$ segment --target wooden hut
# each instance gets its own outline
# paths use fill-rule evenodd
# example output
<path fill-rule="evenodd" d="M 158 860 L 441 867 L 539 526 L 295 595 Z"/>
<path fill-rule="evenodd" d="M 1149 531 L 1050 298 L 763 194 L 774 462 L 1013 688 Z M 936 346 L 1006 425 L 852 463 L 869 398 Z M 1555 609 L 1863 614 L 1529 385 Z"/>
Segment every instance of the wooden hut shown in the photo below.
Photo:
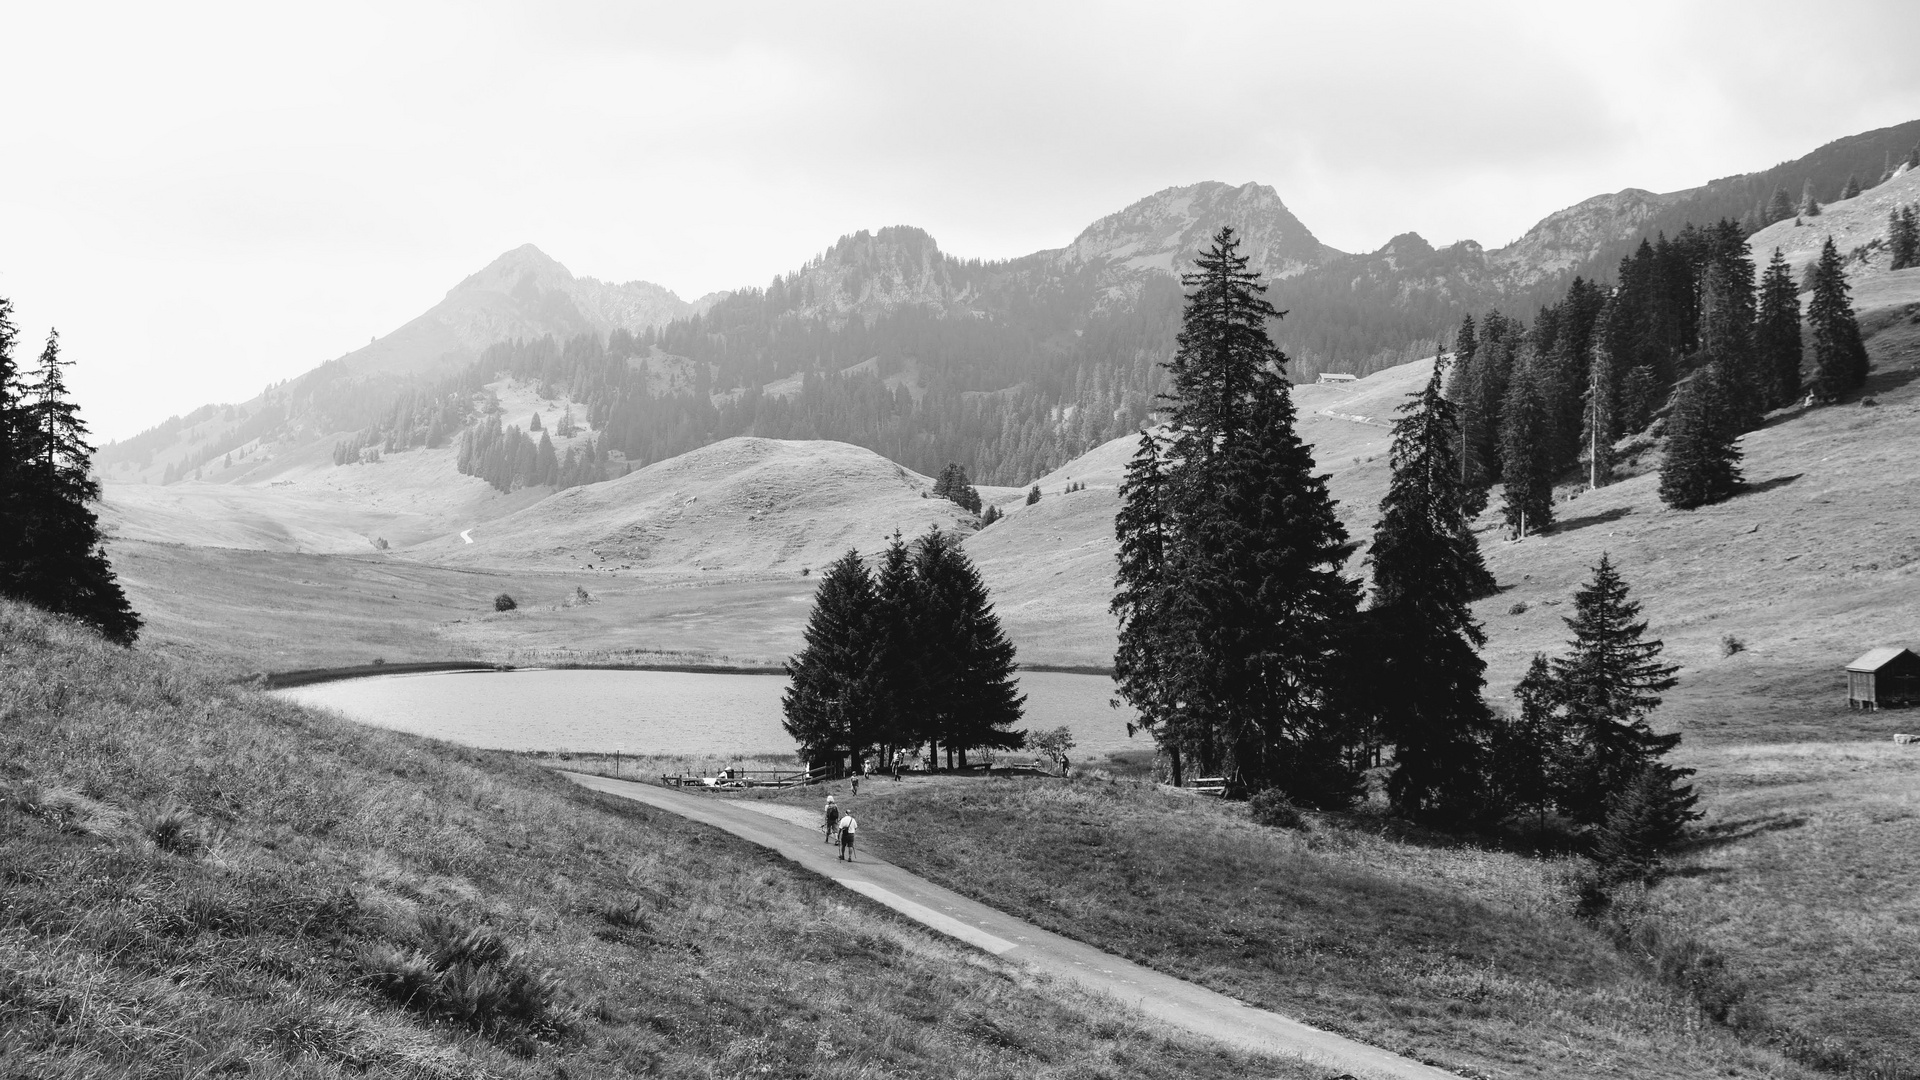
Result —
<path fill-rule="evenodd" d="M 1847 666 L 1849 707 L 1857 709 L 1876 709 L 1886 706 L 1907 706 L 1920 704 L 1920 656 L 1907 648 L 1881 647 L 1869 651 Z"/>

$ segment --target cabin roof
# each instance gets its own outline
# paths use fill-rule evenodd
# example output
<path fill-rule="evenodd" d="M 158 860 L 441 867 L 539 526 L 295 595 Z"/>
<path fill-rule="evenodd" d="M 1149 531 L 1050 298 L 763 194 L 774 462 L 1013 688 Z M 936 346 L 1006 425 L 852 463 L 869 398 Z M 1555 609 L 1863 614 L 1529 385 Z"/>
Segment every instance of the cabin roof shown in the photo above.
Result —
<path fill-rule="evenodd" d="M 1908 654 L 1910 650 L 1900 647 L 1880 647 L 1868 651 L 1847 666 L 1847 670 L 1852 671 L 1872 672 L 1877 670 L 1903 654 Z"/>

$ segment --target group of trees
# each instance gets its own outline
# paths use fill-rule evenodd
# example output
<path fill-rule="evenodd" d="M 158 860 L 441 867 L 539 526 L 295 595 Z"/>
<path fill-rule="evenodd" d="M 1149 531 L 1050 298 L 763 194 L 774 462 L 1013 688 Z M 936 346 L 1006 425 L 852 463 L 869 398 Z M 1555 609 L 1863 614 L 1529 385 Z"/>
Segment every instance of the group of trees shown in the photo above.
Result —
<path fill-rule="evenodd" d="M 92 452 L 85 425 L 69 396 L 57 332 L 51 332 L 30 379 L 13 356 L 17 338 L 10 301 L 0 296 L 0 594 L 79 619 L 117 643 L 132 645 L 142 624 L 117 582 L 105 553 L 96 518 L 89 505 L 100 497 L 99 485 L 90 472 Z"/>
<path fill-rule="evenodd" d="M 498 412 L 489 412 L 483 419 L 462 432 L 456 464 L 460 473 L 480 477 L 503 493 L 525 487 L 545 485 L 557 490 L 600 481 L 609 477 L 609 463 L 596 438 L 589 436 L 568 447 L 564 453 L 557 452 L 549 432 L 540 429 L 538 441 L 515 425 L 503 426 Z"/>
<path fill-rule="evenodd" d="M 791 682 L 783 702 L 786 729 L 810 759 L 890 760 L 895 753 L 927 748 L 929 767 L 937 767 L 944 747 L 949 767 L 964 767 L 969 749 L 1019 749 L 1026 733 L 1013 728 L 1021 719 L 1025 697 L 1018 692 L 1014 648 L 1004 634 L 979 575 L 953 535 L 935 528 L 909 545 L 896 533 L 871 569 L 857 551 L 850 551 L 828 569 L 819 584 L 803 647 L 786 665 Z"/>
<path fill-rule="evenodd" d="M 1662 473 L 1662 497 L 1676 507 L 1689 508 L 1727 497 L 1740 483 L 1738 436 L 1758 426 L 1766 411 L 1790 404 L 1806 389 L 1824 401 L 1865 383 L 1866 356 L 1852 312 L 1841 258 L 1830 237 L 1808 278 L 1814 295 L 1806 313 L 1814 364 L 1810 385 L 1803 382 L 1802 312 L 1795 278 L 1778 250 L 1758 282 L 1741 225 L 1726 219 L 1705 229 L 1686 226 L 1676 237 L 1647 240 L 1620 264 L 1617 283 L 1609 288 L 1575 277 L 1562 299 L 1541 308 L 1531 328 L 1497 311 L 1463 319 L 1454 344 L 1455 361 L 1446 394 L 1459 411 L 1461 495 L 1471 515 L 1479 512 L 1498 483 L 1506 526 L 1515 537 L 1552 528 L 1554 482 L 1580 466 L 1593 487 L 1610 481 L 1616 440 L 1647 428 L 1666 407 L 1667 451 Z"/>
<path fill-rule="evenodd" d="M 1890 211 L 1888 227 L 1889 269 L 1898 270 L 1920 266 L 1920 205 L 1908 204 Z"/>
<path fill-rule="evenodd" d="M 934 497 L 944 498 L 976 514 L 981 512 L 982 500 L 963 467 L 955 463 L 950 463 L 941 472 L 932 490 Z"/>
<path fill-rule="evenodd" d="M 1576 599 L 1569 656 L 1539 662 L 1518 689 L 1518 715 L 1496 715 L 1484 698 L 1483 636 L 1469 605 L 1494 587 L 1470 528 L 1474 486 L 1464 410 L 1442 392 L 1441 366 L 1397 419 L 1390 459 L 1392 477 L 1369 553 L 1374 586 L 1370 603 L 1341 571 L 1353 549 L 1295 425 L 1291 394 L 1266 326 L 1278 317 L 1226 229 L 1185 278 L 1191 291 L 1178 350 L 1169 364 L 1170 410 L 1165 429 L 1144 432 L 1121 489 L 1115 611 L 1121 621 L 1114 676 L 1120 695 L 1139 711 L 1138 725 L 1167 752 L 1177 783 L 1187 768 L 1221 776 L 1234 793 L 1277 791 L 1296 804 L 1346 806 L 1363 790 L 1363 772 L 1385 756 L 1391 763 L 1385 790 L 1396 814 L 1431 823 L 1485 822 L 1552 808 L 1579 825 L 1601 828 L 1632 790 L 1635 814 L 1656 803 L 1658 823 L 1678 829 L 1694 804 L 1684 773 L 1661 762 L 1679 737 L 1654 734 L 1645 719 L 1673 680 L 1614 566 L 1604 557 Z M 1494 348 L 1513 340 L 1497 325 Z"/>

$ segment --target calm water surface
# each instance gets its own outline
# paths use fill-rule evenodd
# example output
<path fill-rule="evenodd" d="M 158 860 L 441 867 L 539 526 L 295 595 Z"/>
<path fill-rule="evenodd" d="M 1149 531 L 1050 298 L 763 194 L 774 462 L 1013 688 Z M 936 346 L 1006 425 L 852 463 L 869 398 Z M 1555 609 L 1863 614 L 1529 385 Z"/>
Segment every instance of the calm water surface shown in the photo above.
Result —
<path fill-rule="evenodd" d="M 332 709 L 358 721 L 482 748 L 683 755 L 788 754 L 796 748 L 781 726 L 781 699 L 789 681 L 779 676 L 604 670 L 534 670 L 506 672 L 453 672 L 359 678 L 275 691 L 301 703 Z M 1029 672 L 1019 677 L 1028 701 L 1024 727 L 1035 731 L 1065 725 L 1075 733 L 1075 760 L 1094 761 L 1110 751 L 1151 747 L 1149 739 L 1128 739 L 1125 726 L 1133 711 L 1109 707 L 1113 683 L 1106 676 Z"/>

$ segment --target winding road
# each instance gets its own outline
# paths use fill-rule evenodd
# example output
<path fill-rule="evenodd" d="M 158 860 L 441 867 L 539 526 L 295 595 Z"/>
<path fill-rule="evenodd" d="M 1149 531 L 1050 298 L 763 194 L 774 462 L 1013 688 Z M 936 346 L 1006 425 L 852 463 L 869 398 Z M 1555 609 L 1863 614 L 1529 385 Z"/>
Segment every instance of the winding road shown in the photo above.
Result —
<path fill-rule="evenodd" d="M 837 860 L 837 847 L 824 844 L 814 812 L 788 805 L 725 799 L 636 782 L 565 772 L 565 777 L 587 788 L 655 806 L 748 840 L 928 927 L 1011 962 L 1017 962 L 1119 1000 L 1158 1020 L 1238 1048 L 1303 1060 L 1338 1073 L 1381 1080 L 1459 1080 L 1453 1073 L 1248 1005 L 1226 995 L 1147 968 L 1044 929 L 967 898 L 861 851 L 853 864 Z"/>

